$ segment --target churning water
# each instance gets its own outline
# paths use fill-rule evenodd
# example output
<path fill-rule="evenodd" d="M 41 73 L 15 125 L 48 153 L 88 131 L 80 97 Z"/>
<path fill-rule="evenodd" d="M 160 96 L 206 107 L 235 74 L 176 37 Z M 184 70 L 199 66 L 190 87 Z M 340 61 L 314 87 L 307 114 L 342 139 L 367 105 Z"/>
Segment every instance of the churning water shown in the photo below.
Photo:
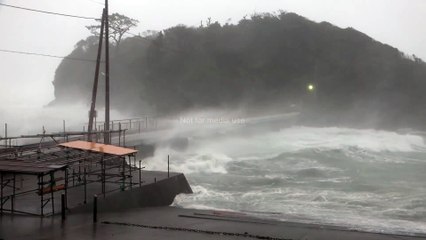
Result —
<path fill-rule="evenodd" d="M 280 220 L 338 225 L 360 230 L 391 233 L 426 233 L 426 148 L 422 136 L 399 134 L 394 132 L 371 130 L 360 130 L 334 127 L 328 128 L 318 128 L 298 126 L 287 126 L 267 128 L 264 122 L 251 124 L 233 124 L 229 121 L 224 124 L 206 128 L 198 126 L 182 127 L 186 131 L 177 131 L 172 134 L 157 147 L 154 157 L 146 161 L 148 168 L 164 170 L 167 154 L 171 154 L 171 170 L 185 173 L 194 191 L 194 195 L 182 195 L 177 197 L 174 204 L 186 208 L 213 209 L 224 209 L 244 212 L 265 218 L 271 218 Z M 260 131 L 252 131 L 259 126 Z"/>

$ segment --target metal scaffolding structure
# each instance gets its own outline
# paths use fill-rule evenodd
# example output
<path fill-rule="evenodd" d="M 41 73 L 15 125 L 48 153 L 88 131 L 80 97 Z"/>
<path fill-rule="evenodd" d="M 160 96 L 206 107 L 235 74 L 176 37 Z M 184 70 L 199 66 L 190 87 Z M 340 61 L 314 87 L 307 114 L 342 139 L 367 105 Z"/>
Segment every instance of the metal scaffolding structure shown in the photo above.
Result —
<path fill-rule="evenodd" d="M 136 161 L 136 150 L 117 146 L 77 140 L 86 138 L 87 132 L 80 135 L 70 132 L 68 136 L 73 136 L 73 141 L 65 141 L 70 139 L 63 137 L 64 141 L 54 141 L 42 142 L 18 146 L 12 146 L 0 149 L 0 214 L 9 213 L 19 213 L 43 216 L 53 215 L 58 208 L 61 201 L 57 201 L 61 194 L 65 194 L 65 208 L 67 208 L 70 194 L 74 194 L 71 199 L 77 204 L 86 204 L 88 197 L 88 187 L 95 190 L 97 195 L 104 196 L 111 192 L 118 191 L 123 191 L 131 188 L 135 185 L 141 185 L 141 163 L 138 167 Z M 108 131 L 111 137 L 113 133 L 124 134 L 124 130 Z M 25 136 L 33 138 L 38 136 L 39 138 L 46 137 L 46 133 L 41 135 Z M 139 173 L 139 182 L 133 180 L 135 174 Z M 82 148 L 80 144 L 86 144 L 87 148 Z"/>
<path fill-rule="evenodd" d="M 122 129 L 121 122 L 118 122 L 118 130 L 114 130 L 114 122 L 110 122 L 110 116 L 109 45 L 109 33 L 108 0 L 105 0 L 105 7 L 102 12 L 101 29 L 94 83 L 92 91 L 92 101 L 89 113 L 89 124 L 86 131 L 83 127 L 83 132 L 66 132 L 65 121 L 63 121 L 63 132 L 46 134 L 44 126 L 42 134 L 9 137 L 7 123 L 4 129 L 4 136 L 0 138 L 0 215 L 6 212 L 15 213 L 22 213 L 43 216 L 55 214 L 58 202 L 55 200 L 61 192 L 61 209 L 67 208 L 70 194 L 74 194 L 71 200 L 79 199 L 76 204 L 87 203 L 88 188 L 97 190 L 96 195 L 104 195 L 117 190 L 124 191 L 137 184 L 141 185 L 141 161 L 138 168 L 136 161 L 137 150 L 121 147 L 125 145 L 125 134 L 127 129 Z M 101 61 L 103 36 L 105 37 L 105 121 L 101 127 L 96 124 L 96 99 Z M 148 118 L 144 118 L 144 125 L 140 118 L 137 122 L 139 133 L 143 126 L 148 127 Z M 133 181 L 135 171 L 139 171 L 139 183 Z M 117 146 L 112 145 L 113 140 L 118 140 Z M 62 194 L 66 197 L 64 202 Z M 132 119 L 129 123 L 132 127 Z"/>

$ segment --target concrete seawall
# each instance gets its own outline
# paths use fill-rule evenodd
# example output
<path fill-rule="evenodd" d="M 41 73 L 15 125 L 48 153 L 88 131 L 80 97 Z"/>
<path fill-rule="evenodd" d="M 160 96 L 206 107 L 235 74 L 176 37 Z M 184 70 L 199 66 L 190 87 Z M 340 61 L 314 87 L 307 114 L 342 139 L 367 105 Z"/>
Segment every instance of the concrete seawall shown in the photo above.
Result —
<path fill-rule="evenodd" d="M 175 197 L 180 193 L 189 194 L 193 192 L 184 174 L 180 173 L 170 173 L 170 177 L 167 177 L 167 173 L 161 172 L 144 172 L 144 178 L 145 182 L 140 186 L 136 186 L 131 189 L 125 191 L 109 194 L 106 198 L 100 197 L 98 199 L 98 212 L 120 211 L 125 209 L 147 207 L 170 206 L 173 202 Z M 69 212 L 70 214 L 86 212 L 91 212 L 93 207 L 93 202 L 91 198 L 88 204 L 71 208 Z"/>

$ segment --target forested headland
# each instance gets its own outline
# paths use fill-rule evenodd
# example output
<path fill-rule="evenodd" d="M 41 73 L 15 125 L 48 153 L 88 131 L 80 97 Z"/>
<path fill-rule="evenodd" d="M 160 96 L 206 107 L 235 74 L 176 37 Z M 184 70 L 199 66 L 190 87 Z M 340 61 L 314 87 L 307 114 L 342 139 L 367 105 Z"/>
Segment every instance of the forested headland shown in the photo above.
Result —
<path fill-rule="evenodd" d="M 136 115 L 149 111 L 159 115 L 172 115 L 186 110 L 212 107 L 265 109 L 272 108 L 277 112 L 300 111 L 303 123 L 326 125 L 344 125 L 358 127 L 401 128 L 424 128 L 426 122 L 426 64 L 415 56 L 408 56 L 391 46 L 383 44 L 352 28 L 343 29 L 326 22 L 316 23 L 294 13 L 282 12 L 278 14 L 258 14 L 241 20 L 236 24 L 220 24 L 211 20 L 196 28 L 180 25 L 146 36 L 129 36 L 111 44 L 111 106 L 121 111 L 132 112 Z M 76 61 L 64 59 L 57 69 L 54 81 L 55 99 L 51 105 L 79 100 L 87 105 L 90 101 L 95 63 Z M 69 58 L 95 59 L 99 38 L 92 36 L 77 43 Z M 101 80 L 98 98 L 101 106 L 103 98 Z M 314 89 L 306 89 L 310 84 Z"/>

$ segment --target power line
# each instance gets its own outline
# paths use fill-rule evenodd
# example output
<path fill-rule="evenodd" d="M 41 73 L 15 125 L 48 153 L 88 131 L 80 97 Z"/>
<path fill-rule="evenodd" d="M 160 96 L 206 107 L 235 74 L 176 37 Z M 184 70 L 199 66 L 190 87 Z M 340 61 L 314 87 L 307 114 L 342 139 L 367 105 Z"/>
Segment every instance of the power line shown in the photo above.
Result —
<path fill-rule="evenodd" d="M 35 9 L 33 9 L 22 7 L 17 6 L 1 3 L 0 2 L 0 6 L 3 6 L 17 9 L 29 11 L 41 13 L 55 15 L 67 17 L 77 18 L 89 20 L 100 20 L 99 18 L 89 17 L 73 15 L 61 13 L 54 12 L 41 10 Z"/>
<path fill-rule="evenodd" d="M 87 59 L 70 57 L 60 56 L 46 54 L 30 52 L 19 51 L 3 49 L 0 49 L 0 52 L 11 53 L 16 54 L 31 55 L 38 56 L 55 58 L 71 60 L 78 61 L 92 62 L 96 62 L 96 60 Z"/>
<path fill-rule="evenodd" d="M 71 57 L 54 55 L 40 53 L 30 52 L 20 51 L 4 49 L 0 49 L 0 52 L 25 55 L 37 56 L 54 58 L 70 60 L 77 61 L 92 62 L 96 63 L 96 60 L 80 58 Z M 136 34 L 130 33 L 130 34 L 134 36 L 138 36 L 141 40 L 152 43 L 155 40 L 151 39 L 148 39 Z M 177 52 L 183 52 L 182 50 L 168 47 L 160 47 L 161 49 L 174 51 Z M 102 61 L 100 62 L 105 62 L 103 61 Z"/>

